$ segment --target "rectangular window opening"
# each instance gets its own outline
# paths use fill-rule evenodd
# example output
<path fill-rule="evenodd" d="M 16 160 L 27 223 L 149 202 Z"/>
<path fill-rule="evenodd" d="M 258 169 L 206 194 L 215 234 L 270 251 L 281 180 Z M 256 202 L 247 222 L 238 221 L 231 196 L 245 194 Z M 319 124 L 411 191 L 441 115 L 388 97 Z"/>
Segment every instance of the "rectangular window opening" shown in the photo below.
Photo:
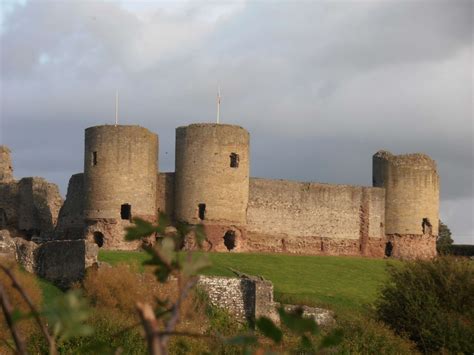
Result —
<path fill-rule="evenodd" d="M 120 215 L 121 213 L 121 219 L 124 220 L 131 220 L 131 205 L 129 204 L 122 204 L 121 206 L 121 210 Z"/>
<path fill-rule="evenodd" d="M 198 214 L 200 219 L 203 220 L 205 219 L 206 205 L 207 204 L 201 203 L 198 206 Z"/>
<path fill-rule="evenodd" d="M 97 164 L 97 152 L 95 151 L 93 152 L 92 153 L 92 166 L 96 166 Z"/>
<path fill-rule="evenodd" d="M 230 156 L 230 167 L 233 168 L 237 168 L 239 165 L 239 155 L 235 153 L 231 153 Z"/>

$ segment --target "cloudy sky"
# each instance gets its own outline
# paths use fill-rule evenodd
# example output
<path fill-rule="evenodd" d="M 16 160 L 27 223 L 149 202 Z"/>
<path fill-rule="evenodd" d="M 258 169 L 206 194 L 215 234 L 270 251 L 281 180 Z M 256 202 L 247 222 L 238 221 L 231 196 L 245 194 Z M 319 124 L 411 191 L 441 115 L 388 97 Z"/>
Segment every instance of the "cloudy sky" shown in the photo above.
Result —
<path fill-rule="evenodd" d="M 120 121 L 124 124 L 140 124 L 160 135 L 160 171 L 174 171 L 174 127 L 195 122 L 209 122 L 215 119 L 216 86 L 221 85 L 222 97 L 221 119 L 225 122 L 242 125 L 251 132 L 251 176 L 366 185 L 371 185 L 371 155 L 381 148 L 397 153 L 425 152 L 437 161 L 441 180 L 441 218 L 449 225 L 458 243 L 474 243 L 473 88 L 473 2 L 459 0 L 325 1 L 92 1 L 1 0 L 0 16 L 1 56 L 1 94 L 0 143 L 12 148 L 16 178 L 41 175 L 58 184 L 65 195 L 69 175 L 83 170 L 83 132 L 86 127 L 114 122 L 115 90 L 120 91 Z"/>

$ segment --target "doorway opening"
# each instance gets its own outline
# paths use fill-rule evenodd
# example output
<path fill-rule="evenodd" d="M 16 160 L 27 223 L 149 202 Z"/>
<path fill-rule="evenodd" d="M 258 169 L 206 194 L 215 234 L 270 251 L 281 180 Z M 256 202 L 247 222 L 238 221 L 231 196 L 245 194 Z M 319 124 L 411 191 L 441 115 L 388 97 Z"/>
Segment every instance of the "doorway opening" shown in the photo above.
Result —
<path fill-rule="evenodd" d="M 223 238 L 224 240 L 224 244 L 228 250 L 229 251 L 233 250 L 236 246 L 236 235 L 235 231 L 231 230 L 228 230 L 225 234 Z"/>
<path fill-rule="evenodd" d="M 94 241 L 98 246 L 99 248 L 103 246 L 104 242 L 104 237 L 103 233 L 96 231 L 98 232 L 94 232 L 93 237 Z"/>

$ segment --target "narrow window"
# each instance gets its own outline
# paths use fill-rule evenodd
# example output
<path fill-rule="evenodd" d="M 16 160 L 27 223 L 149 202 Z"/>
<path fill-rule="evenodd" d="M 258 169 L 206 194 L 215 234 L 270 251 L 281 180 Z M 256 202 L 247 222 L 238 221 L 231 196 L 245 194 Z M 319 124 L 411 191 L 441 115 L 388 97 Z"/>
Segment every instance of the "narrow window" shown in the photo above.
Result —
<path fill-rule="evenodd" d="M 205 219 L 206 205 L 206 204 L 202 203 L 198 205 L 198 211 L 199 217 L 202 221 L 203 220 Z"/>
<path fill-rule="evenodd" d="M 129 204 L 125 204 L 121 205 L 121 219 L 124 220 L 130 220 L 131 218 L 131 205 Z"/>
<path fill-rule="evenodd" d="M 92 166 L 96 166 L 97 164 L 97 153 L 98 152 L 94 151 L 92 153 Z"/>
<path fill-rule="evenodd" d="M 432 226 L 429 219 L 427 218 L 423 218 L 422 223 L 422 228 L 423 234 L 430 234 L 431 236 L 432 230 Z"/>
<path fill-rule="evenodd" d="M 231 230 L 228 230 L 225 234 L 223 238 L 224 240 L 224 244 L 228 250 L 229 251 L 230 251 L 235 248 L 236 244 L 236 236 L 235 231 Z"/>
<path fill-rule="evenodd" d="M 104 242 L 104 235 L 100 232 L 94 232 L 93 236 L 94 240 L 94 241 L 99 247 L 99 248 L 103 246 Z"/>
<path fill-rule="evenodd" d="M 239 164 L 239 155 L 235 153 L 231 153 L 230 156 L 230 167 L 233 168 L 238 168 Z"/>
<path fill-rule="evenodd" d="M 390 257 L 392 256 L 393 248 L 393 244 L 391 242 L 387 242 L 385 246 L 385 255 L 386 257 Z"/>

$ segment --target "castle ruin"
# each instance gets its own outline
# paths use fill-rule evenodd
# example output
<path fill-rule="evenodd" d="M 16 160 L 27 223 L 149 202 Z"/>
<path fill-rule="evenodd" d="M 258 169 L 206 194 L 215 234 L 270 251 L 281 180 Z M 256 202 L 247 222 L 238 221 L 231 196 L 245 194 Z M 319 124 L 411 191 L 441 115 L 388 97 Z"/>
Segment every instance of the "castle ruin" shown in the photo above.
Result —
<path fill-rule="evenodd" d="M 175 172 L 159 172 L 158 157 L 158 136 L 143 127 L 120 125 L 104 125 L 85 129 L 84 172 L 72 176 L 69 182 L 66 199 L 59 212 L 56 196 L 54 191 L 33 178 L 29 183 L 13 180 L 9 151 L 5 146 L 0 151 L 0 222 L 20 230 L 43 232 L 41 208 L 32 199 L 35 213 L 22 205 L 22 194 L 40 195 L 55 201 L 50 209 L 55 239 L 84 239 L 95 242 L 100 248 L 115 249 L 140 249 L 140 242 L 124 242 L 124 229 L 137 217 L 153 222 L 157 221 L 159 213 L 164 213 L 173 221 L 204 225 L 207 237 L 206 247 L 211 251 L 256 252 L 277 252 L 322 255 L 392 256 L 400 258 L 429 258 L 436 255 L 436 238 L 438 234 L 439 180 L 434 160 L 423 154 L 394 155 L 381 150 L 373 156 L 373 187 L 341 185 L 256 178 L 250 177 L 249 133 L 243 128 L 235 125 L 205 123 L 176 128 L 176 151 Z M 24 215 L 36 215 L 28 219 L 35 222 L 25 227 Z M 51 236 L 49 224 L 44 233 Z M 185 248 L 194 247 L 189 243 Z"/>

